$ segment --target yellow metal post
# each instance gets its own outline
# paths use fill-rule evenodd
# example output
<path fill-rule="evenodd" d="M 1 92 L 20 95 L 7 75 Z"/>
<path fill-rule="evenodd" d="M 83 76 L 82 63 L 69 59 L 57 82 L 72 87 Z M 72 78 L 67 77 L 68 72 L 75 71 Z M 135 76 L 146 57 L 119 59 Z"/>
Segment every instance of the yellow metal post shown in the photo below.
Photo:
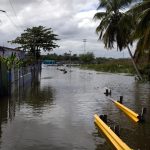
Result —
<path fill-rule="evenodd" d="M 117 150 L 133 150 L 123 142 L 110 128 L 101 120 L 97 114 L 94 115 L 95 121 L 95 122 L 97 125 L 109 140 L 114 146 Z"/>
<path fill-rule="evenodd" d="M 112 99 L 111 98 L 112 102 L 114 102 L 117 107 L 123 111 L 126 115 L 130 117 L 133 121 L 137 122 L 141 121 L 139 119 L 139 114 L 136 113 L 122 104 L 117 101 L 116 101 Z"/>

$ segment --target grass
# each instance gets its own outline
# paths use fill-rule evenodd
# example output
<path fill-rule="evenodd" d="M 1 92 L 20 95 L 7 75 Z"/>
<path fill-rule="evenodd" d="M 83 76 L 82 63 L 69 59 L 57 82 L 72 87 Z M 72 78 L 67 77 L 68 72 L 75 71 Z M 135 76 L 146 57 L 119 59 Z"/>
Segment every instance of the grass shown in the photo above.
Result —
<path fill-rule="evenodd" d="M 86 69 L 88 69 L 98 71 L 104 72 L 117 73 L 126 73 L 132 75 L 136 74 L 135 73 L 132 63 L 130 60 L 110 60 L 103 63 L 99 64 L 85 64 L 81 65 L 81 68 Z"/>

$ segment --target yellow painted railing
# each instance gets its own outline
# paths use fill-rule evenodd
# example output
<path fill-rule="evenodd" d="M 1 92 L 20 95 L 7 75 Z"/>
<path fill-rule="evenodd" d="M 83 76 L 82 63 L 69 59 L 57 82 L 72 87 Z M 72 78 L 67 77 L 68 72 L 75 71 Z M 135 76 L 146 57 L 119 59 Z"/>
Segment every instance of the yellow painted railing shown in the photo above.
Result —
<path fill-rule="evenodd" d="M 114 100 L 110 98 L 111 101 L 114 102 L 115 105 L 120 109 L 128 116 L 134 121 L 137 122 L 141 121 L 139 119 L 139 114 L 136 113 L 122 104 L 117 101 Z"/>
<path fill-rule="evenodd" d="M 117 150 L 133 150 L 123 142 L 110 128 L 101 120 L 97 114 L 95 114 L 94 117 L 95 120 L 94 121 L 101 130 L 105 135 L 108 139 L 113 145 Z"/>

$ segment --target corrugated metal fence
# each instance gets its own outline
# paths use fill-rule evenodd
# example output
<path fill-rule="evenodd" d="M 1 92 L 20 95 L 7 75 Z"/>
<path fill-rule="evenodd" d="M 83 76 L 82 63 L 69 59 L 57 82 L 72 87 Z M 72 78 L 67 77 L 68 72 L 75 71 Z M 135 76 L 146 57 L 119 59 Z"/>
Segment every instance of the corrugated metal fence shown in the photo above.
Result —
<path fill-rule="evenodd" d="M 3 96 L 11 94 L 15 89 L 16 88 L 18 88 L 26 86 L 31 83 L 32 79 L 32 76 L 35 76 L 35 72 L 41 68 L 41 65 L 39 64 L 34 65 L 26 67 L 22 67 L 18 69 L 19 68 L 14 68 L 10 70 L 7 70 L 7 68 L 4 64 L 0 63 L 0 96 Z"/>

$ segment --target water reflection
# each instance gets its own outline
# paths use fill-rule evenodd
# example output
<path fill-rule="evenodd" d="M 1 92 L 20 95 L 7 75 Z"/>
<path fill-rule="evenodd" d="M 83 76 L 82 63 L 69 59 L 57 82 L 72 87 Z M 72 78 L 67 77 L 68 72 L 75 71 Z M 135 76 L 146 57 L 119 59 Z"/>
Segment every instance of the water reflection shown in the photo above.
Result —
<path fill-rule="evenodd" d="M 2 124 L 5 123 L 7 123 L 8 113 L 7 114 L 8 110 L 8 101 L 1 100 L 0 103 L 0 136 L 1 138 L 2 131 L 1 127 L 2 129 Z"/>
<path fill-rule="evenodd" d="M 5 143 L 9 142 L 9 136 L 8 138 L 6 133 L 6 136 L 5 133 L 2 132 L 6 130 L 4 129 L 10 127 L 7 125 L 15 124 L 17 123 L 16 119 L 21 115 L 25 117 L 27 119 L 28 117 L 33 118 L 33 116 L 38 116 L 38 114 L 42 115 L 43 111 L 47 109 L 46 106 L 48 106 L 52 105 L 54 99 L 53 96 L 55 92 L 50 86 L 41 86 L 40 83 L 40 76 L 36 76 L 33 81 L 32 84 L 25 85 L 24 87 L 16 88 L 14 92 L 11 96 L 3 98 L 0 99 L 0 147 Z M 3 140 L 4 138 L 5 140 L 5 135 L 8 139 L 7 138 L 4 142 Z M 18 127 L 21 128 L 19 124 L 18 122 Z M 18 129 L 14 129 L 14 131 L 16 130 Z M 11 136 L 10 140 L 12 138 Z M 7 150 L 6 146 L 4 149 L 6 148 Z"/>
<path fill-rule="evenodd" d="M 11 122 L 15 117 L 15 102 L 13 101 L 9 98 L 3 98 L 5 99 L 1 99 L 0 102 L 0 145 L 2 141 L 1 140 L 2 135 L 3 133 L 3 129 L 2 129 L 4 125 L 8 124 L 8 122 Z M 0 146 L 1 148 L 1 144 Z"/>
<path fill-rule="evenodd" d="M 42 108 L 46 105 L 50 105 L 53 101 L 53 98 L 54 90 L 50 89 L 52 88 L 48 86 L 46 87 L 41 88 L 40 86 L 40 82 L 39 84 L 33 84 L 29 92 L 25 94 L 27 95 L 25 102 L 25 103 L 33 107 L 33 109 L 37 109 L 38 107 L 38 109 Z"/>

